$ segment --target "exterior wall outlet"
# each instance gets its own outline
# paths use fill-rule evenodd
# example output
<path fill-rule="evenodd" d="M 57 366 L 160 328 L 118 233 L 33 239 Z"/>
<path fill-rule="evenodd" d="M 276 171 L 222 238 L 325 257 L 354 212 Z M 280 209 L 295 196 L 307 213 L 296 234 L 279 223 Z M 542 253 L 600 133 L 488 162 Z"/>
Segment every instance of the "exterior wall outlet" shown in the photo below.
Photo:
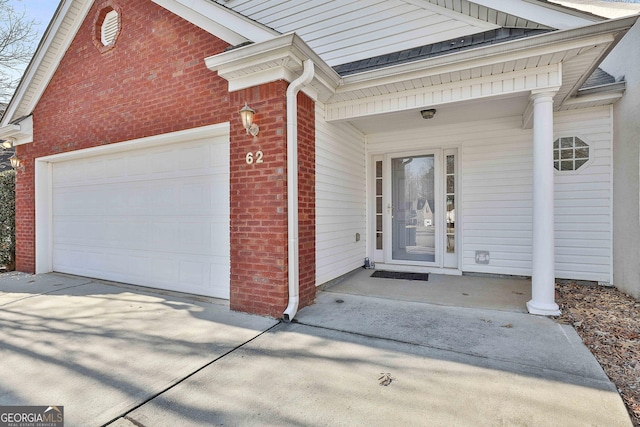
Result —
<path fill-rule="evenodd" d="M 476 264 L 480 264 L 487 265 L 490 263 L 490 252 L 488 251 L 475 251 L 475 260 Z"/>

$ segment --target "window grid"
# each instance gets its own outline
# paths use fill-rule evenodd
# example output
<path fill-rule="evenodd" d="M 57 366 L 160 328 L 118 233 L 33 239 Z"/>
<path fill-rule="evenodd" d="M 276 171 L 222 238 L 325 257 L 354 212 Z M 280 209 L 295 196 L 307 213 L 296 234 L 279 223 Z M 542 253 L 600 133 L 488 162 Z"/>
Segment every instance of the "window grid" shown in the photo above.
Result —
<path fill-rule="evenodd" d="M 446 158 L 446 232 L 446 253 L 455 253 L 455 155 L 447 155 Z"/>
<path fill-rule="evenodd" d="M 383 196 L 382 192 L 383 186 L 383 176 L 382 172 L 383 168 L 383 161 L 376 161 L 376 178 L 375 182 L 376 186 L 376 250 L 383 250 Z"/>
<path fill-rule="evenodd" d="M 589 145 L 577 137 L 562 137 L 555 140 L 553 145 L 554 159 L 554 168 L 559 171 L 573 171 L 577 170 L 589 161 Z"/>

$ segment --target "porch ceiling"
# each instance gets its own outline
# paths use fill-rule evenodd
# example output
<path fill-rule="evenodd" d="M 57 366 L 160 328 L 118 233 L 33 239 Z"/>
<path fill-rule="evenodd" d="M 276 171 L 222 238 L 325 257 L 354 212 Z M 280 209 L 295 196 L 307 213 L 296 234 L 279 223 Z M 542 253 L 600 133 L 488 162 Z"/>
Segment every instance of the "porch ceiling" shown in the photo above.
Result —
<path fill-rule="evenodd" d="M 420 108 L 378 115 L 361 117 L 350 120 L 349 123 L 366 135 L 385 133 L 394 133 L 413 130 L 418 131 L 426 131 L 435 126 L 455 124 L 462 121 L 467 122 L 489 120 L 502 117 L 523 116 L 529 102 L 529 94 L 519 94 L 512 96 L 445 104 L 436 107 L 436 115 L 431 119 L 423 119 L 419 111 L 425 108 Z"/>

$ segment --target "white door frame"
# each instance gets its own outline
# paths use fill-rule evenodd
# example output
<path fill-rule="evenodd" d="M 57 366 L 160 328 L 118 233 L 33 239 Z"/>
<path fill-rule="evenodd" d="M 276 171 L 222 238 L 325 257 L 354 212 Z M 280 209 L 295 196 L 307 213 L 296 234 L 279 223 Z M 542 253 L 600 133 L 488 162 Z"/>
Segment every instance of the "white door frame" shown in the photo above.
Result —
<path fill-rule="evenodd" d="M 368 234 L 370 241 L 368 254 L 372 261 L 376 263 L 376 268 L 380 269 L 425 272 L 434 272 L 457 275 L 461 275 L 461 242 L 462 220 L 460 207 L 462 199 L 461 190 L 462 173 L 461 168 L 461 152 L 458 146 L 435 148 L 429 148 L 422 150 L 410 150 L 388 153 L 376 153 L 368 156 L 369 171 L 368 175 L 369 201 L 369 213 L 367 217 L 370 225 Z M 435 178 L 434 186 L 435 196 L 435 215 L 434 220 L 438 226 L 436 230 L 436 259 L 433 263 L 398 260 L 391 260 L 391 217 L 387 211 L 387 207 L 391 201 L 391 158 L 410 156 L 429 155 L 434 154 Z M 446 194 L 445 165 L 446 157 L 452 153 L 456 156 L 455 175 L 455 195 L 456 213 L 455 248 L 454 261 L 448 260 L 445 265 L 446 232 L 445 201 Z M 376 161 L 383 161 L 383 250 L 376 250 Z"/>

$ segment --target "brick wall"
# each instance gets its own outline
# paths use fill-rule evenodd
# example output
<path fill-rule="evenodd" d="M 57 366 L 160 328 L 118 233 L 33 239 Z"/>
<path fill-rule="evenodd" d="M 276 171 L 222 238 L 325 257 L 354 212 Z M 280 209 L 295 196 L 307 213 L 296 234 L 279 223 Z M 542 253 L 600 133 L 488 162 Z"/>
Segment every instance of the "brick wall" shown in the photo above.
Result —
<path fill-rule="evenodd" d="M 264 314 L 280 318 L 288 300 L 288 240 L 287 214 L 286 98 L 287 82 L 280 81 L 260 87 L 231 94 L 231 98 L 237 102 L 246 100 L 257 112 L 254 121 L 260 125 L 260 131 L 257 137 L 248 136 L 243 129 L 231 135 L 231 309 Z M 298 96 L 299 182 L 299 201 L 300 308 L 312 304 L 315 298 L 315 109 L 313 101 L 300 92 Z M 246 164 L 246 153 L 264 152 L 263 164 Z"/>
<path fill-rule="evenodd" d="M 316 293 L 316 216 L 315 201 L 316 203 L 315 183 L 315 102 L 301 92 L 298 95 L 298 138 L 299 200 L 299 248 L 300 266 L 299 270 L 300 284 L 300 308 L 313 303 Z"/>
<path fill-rule="evenodd" d="M 203 59 L 221 52 L 229 45 L 148 0 L 104 0 L 95 2 L 34 111 L 34 142 L 17 147 L 17 153 L 27 168 L 18 174 L 16 208 L 17 270 L 29 272 L 35 271 L 34 158 L 223 122 L 231 122 L 231 305 L 233 309 L 280 317 L 287 304 L 286 157 L 285 94 L 287 83 L 281 81 L 231 94 L 227 93 L 227 82 L 205 67 Z M 106 6 L 119 10 L 122 29 L 113 48 L 105 49 L 96 42 L 101 12 Z M 241 125 L 237 112 L 246 100 L 257 111 L 256 119 L 261 133 L 255 138 L 247 135 Z M 264 151 L 264 164 L 248 166 L 245 160 L 247 151 Z"/>
<path fill-rule="evenodd" d="M 267 314 L 274 317 L 280 317 L 288 301 L 287 272 L 287 210 L 286 187 L 286 82 L 281 81 L 230 94 L 236 105 L 246 101 L 257 111 L 254 120 L 260 127 L 258 137 L 248 136 L 243 128 L 231 134 L 231 157 L 230 161 L 231 175 L 230 189 L 231 237 L 231 292 L 230 303 L 233 310 Z M 260 151 L 264 154 L 263 163 L 246 164 L 246 153 Z"/>

